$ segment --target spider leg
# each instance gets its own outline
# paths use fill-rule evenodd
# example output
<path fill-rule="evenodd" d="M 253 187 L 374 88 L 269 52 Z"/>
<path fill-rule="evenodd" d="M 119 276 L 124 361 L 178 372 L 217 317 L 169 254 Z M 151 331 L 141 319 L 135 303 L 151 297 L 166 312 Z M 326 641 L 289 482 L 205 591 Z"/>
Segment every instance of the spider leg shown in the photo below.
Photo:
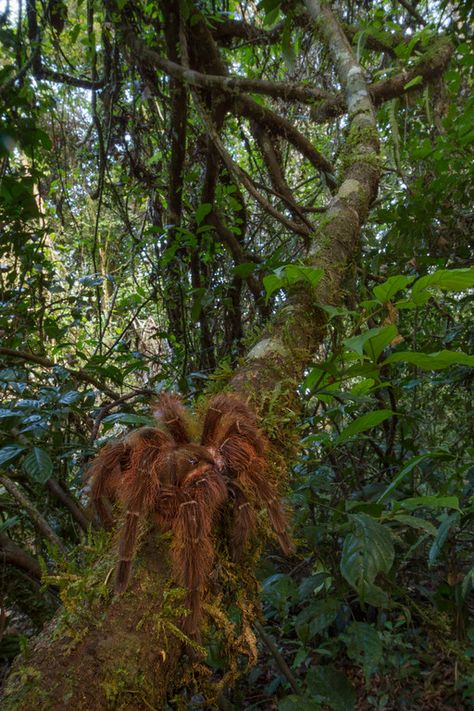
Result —
<path fill-rule="evenodd" d="M 119 560 L 116 567 L 115 580 L 115 591 L 119 593 L 124 591 L 128 585 L 132 564 L 135 556 L 140 520 L 155 509 L 161 485 L 159 476 L 167 474 L 167 469 L 173 467 L 173 458 L 169 456 L 172 442 L 168 436 L 158 430 L 145 428 L 133 433 L 130 438 L 131 442 L 131 449 L 129 465 L 122 478 L 120 496 L 121 500 L 126 512 L 125 520 L 120 533 L 119 544 Z"/>
<path fill-rule="evenodd" d="M 180 445 L 190 443 L 191 439 L 189 431 L 189 417 L 185 408 L 179 395 L 172 393 L 162 393 L 155 403 L 153 408 L 153 412 L 159 423 L 165 426 L 175 442 Z"/>
<path fill-rule="evenodd" d="M 201 442 L 205 447 L 219 447 L 230 435 L 238 435 L 251 445 L 259 456 L 263 456 L 266 445 L 266 440 L 259 431 L 255 415 L 246 403 L 236 396 L 223 393 L 212 398 L 209 404 L 204 423 Z"/>
<path fill-rule="evenodd" d="M 227 498 L 227 489 L 223 477 L 207 463 L 199 465 L 187 475 L 178 490 L 179 502 L 177 512 L 172 524 L 174 535 L 171 552 L 174 576 L 178 583 L 187 589 L 186 604 L 190 611 L 189 615 L 183 620 L 183 630 L 191 637 L 198 637 L 201 618 L 201 598 L 211 572 L 214 558 L 214 547 L 212 541 L 212 524 L 217 511 Z"/>
<path fill-rule="evenodd" d="M 235 480 L 230 480 L 227 485 L 230 493 L 234 500 L 233 523 L 231 533 L 230 545 L 233 561 L 237 562 L 241 560 L 243 551 L 248 541 L 256 528 L 256 519 L 254 510 L 244 491 Z"/>
<path fill-rule="evenodd" d="M 126 468 L 129 451 L 128 446 L 123 442 L 110 442 L 103 447 L 91 464 L 86 475 L 91 482 L 91 504 L 102 524 L 106 527 L 110 527 L 114 524 L 111 512 L 111 503 L 116 501 L 124 470 Z"/>
<path fill-rule="evenodd" d="M 243 488 L 252 493 L 257 502 L 262 501 L 267 510 L 271 524 L 282 551 L 287 555 L 293 552 L 294 546 L 288 534 L 288 516 L 280 501 L 274 484 L 268 475 L 266 468 L 266 462 L 263 456 L 260 456 L 251 444 L 240 436 L 232 435 L 223 442 L 220 448 L 221 453 L 229 471 Z"/>

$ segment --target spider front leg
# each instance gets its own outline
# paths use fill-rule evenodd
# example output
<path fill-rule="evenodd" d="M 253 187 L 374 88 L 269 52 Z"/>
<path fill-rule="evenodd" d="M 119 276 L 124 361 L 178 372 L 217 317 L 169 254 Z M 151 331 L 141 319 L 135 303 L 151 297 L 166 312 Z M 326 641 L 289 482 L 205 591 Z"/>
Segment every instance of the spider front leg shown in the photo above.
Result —
<path fill-rule="evenodd" d="M 100 521 L 105 527 L 110 528 L 114 522 L 112 514 L 112 504 L 116 502 L 124 471 L 127 465 L 129 456 L 129 447 L 124 442 L 110 442 L 103 447 L 91 464 L 87 472 L 87 477 L 91 482 L 91 504 Z"/>
<path fill-rule="evenodd" d="M 251 492 L 256 502 L 262 504 L 267 510 L 270 522 L 283 552 L 288 555 L 294 551 L 294 546 L 288 534 L 288 516 L 280 501 L 274 484 L 268 475 L 265 458 L 259 454 L 253 444 L 241 435 L 232 434 L 221 444 L 220 451 L 228 469 L 243 490 Z"/>
<path fill-rule="evenodd" d="M 236 481 L 232 480 L 228 482 L 228 489 L 233 499 L 233 518 L 230 542 L 230 547 L 233 561 L 238 562 L 241 560 L 243 551 L 251 536 L 256 531 L 256 519 L 255 512 L 245 493 Z"/>
<path fill-rule="evenodd" d="M 223 477 L 214 469 L 210 468 L 208 464 L 201 464 L 189 473 L 177 489 L 179 500 L 176 516 L 172 524 L 174 536 L 171 552 L 174 576 L 177 582 L 187 590 L 186 604 L 190 611 L 183 623 L 183 629 L 190 637 L 198 638 L 201 619 L 201 599 L 212 569 L 215 553 L 212 541 L 212 526 L 216 512 L 227 498 L 227 490 Z"/>
<path fill-rule="evenodd" d="M 129 436 L 130 452 L 128 468 L 124 473 L 121 481 L 120 498 L 125 511 L 125 520 L 121 530 L 119 542 L 119 560 L 116 567 L 115 582 L 115 592 L 120 593 L 125 591 L 128 585 L 131 569 L 137 546 L 137 542 L 140 519 L 147 516 L 155 510 L 161 487 L 161 478 L 170 462 L 169 452 L 172 448 L 172 441 L 166 434 L 151 428 L 144 428 Z"/>

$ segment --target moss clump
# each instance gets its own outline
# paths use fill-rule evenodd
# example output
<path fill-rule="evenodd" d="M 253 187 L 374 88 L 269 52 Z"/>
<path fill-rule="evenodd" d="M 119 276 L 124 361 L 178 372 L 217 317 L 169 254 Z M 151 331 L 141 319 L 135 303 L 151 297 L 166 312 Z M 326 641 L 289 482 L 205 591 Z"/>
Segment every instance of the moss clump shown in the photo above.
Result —
<path fill-rule="evenodd" d="M 43 573 L 43 584 L 58 586 L 63 605 L 54 634 L 54 638 L 67 634 L 70 639 L 70 650 L 84 638 L 91 626 L 98 627 L 103 619 L 101 612 L 104 603 L 111 595 L 108 583 L 115 564 L 114 548 L 112 544 L 112 533 L 104 531 L 94 531 L 90 530 L 85 541 L 77 547 L 74 557 L 58 561 L 58 568 L 55 574 Z"/>
<path fill-rule="evenodd" d="M 370 125 L 361 125 L 354 122 L 350 129 L 342 152 L 340 157 L 338 173 L 339 177 L 339 183 L 343 180 L 347 172 L 354 164 L 359 163 L 368 165 L 378 172 L 382 169 L 382 160 L 378 152 L 379 141 L 376 128 Z"/>
<path fill-rule="evenodd" d="M 5 711 L 15 711 L 19 708 L 27 708 L 27 704 L 31 703 L 30 709 L 36 708 L 39 711 L 46 711 L 49 693 L 41 684 L 42 675 L 38 670 L 32 667 L 28 666 L 25 659 L 25 664 L 20 666 L 9 676 L 5 686 L 4 695 L 2 699 L 2 709 Z"/>

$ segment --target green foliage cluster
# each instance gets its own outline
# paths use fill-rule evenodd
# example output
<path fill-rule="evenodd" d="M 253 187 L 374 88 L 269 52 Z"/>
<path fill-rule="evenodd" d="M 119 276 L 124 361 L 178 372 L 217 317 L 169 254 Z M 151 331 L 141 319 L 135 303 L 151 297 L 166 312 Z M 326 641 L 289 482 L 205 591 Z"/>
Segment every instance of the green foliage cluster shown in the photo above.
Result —
<path fill-rule="evenodd" d="M 301 428 L 302 455 L 295 469 L 289 500 L 295 512 L 295 533 L 300 542 L 300 558 L 289 572 L 274 572 L 268 559 L 262 568 L 262 595 L 269 628 L 277 635 L 303 695 L 284 695 L 277 708 L 287 711 L 295 708 L 349 710 L 365 697 L 369 709 L 430 707 L 442 693 L 444 669 L 457 668 L 457 679 L 450 700 L 454 708 L 471 707 L 474 687 L 474 637 L 470 601 L 474 587 L 474 571 L 471 550 L 474 495 L 472 432 L 467 396 L 472 382 L 473 357 L 464 352 L 469 347 L 474 269 L 438 270 L 418 279 L 413 275 L 395 275 L 368 290 L 356 311 L 325 306 L 333 334 L 331 355 L 308 370 L 300 392 L 306 403 L 306 416 Z M 272 697 L 280 687 L 292 689 L 288 680 L 280 671 L 266 684 L 263 693 Z M 251 673 L 251 684 L 265 676 L 264 662 Z"/>

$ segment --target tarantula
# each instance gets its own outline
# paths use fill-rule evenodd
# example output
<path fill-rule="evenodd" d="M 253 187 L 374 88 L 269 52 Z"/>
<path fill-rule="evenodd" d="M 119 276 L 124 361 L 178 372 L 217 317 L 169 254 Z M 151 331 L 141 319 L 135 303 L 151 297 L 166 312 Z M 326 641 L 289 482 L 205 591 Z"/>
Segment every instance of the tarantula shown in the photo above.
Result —
<path fill-rule="evenodd" d="M 178 395 L 162 394 L 154 409 L 158 427 L 144 427 L 131 433 L 123 441 L 106 444 L 91 465 L 89 472 L 91 479 L 91 499 L 99 517 L 105 525 L 113 522 L 107 500 L 120 503 L 126 513 L 119 540 L 119 559 L 115 575 L 115 590 L 122 593 L 127 587 L 136 550 L 139 518 L 152 516 L 161 530 L 173 530 L 171 555 L 174 579 L 187 590 L 186 604 L 190 611 L 182 626 L 190 636 L 198 634 L 201 617 L 201 599 L 212 568 L 214 557 L 212 528 L 223 505 L 229 499 L 233 501 L 233 518 L 229 543 L 233 559 L 238 560 L 256 527 L 255 504 L 266 507 L 275 534 L 283 551 L 288 555 L 293 549 L 287 530 L 287 519 L 272 482 L 268 476 L 266 454 L 267 443 L 257 426 L 256 418 L 247 405 L 236 396 L 221 394 L 211 400 L 204 420 L 200 445 L 191 441 L 186 411 Z"/>

